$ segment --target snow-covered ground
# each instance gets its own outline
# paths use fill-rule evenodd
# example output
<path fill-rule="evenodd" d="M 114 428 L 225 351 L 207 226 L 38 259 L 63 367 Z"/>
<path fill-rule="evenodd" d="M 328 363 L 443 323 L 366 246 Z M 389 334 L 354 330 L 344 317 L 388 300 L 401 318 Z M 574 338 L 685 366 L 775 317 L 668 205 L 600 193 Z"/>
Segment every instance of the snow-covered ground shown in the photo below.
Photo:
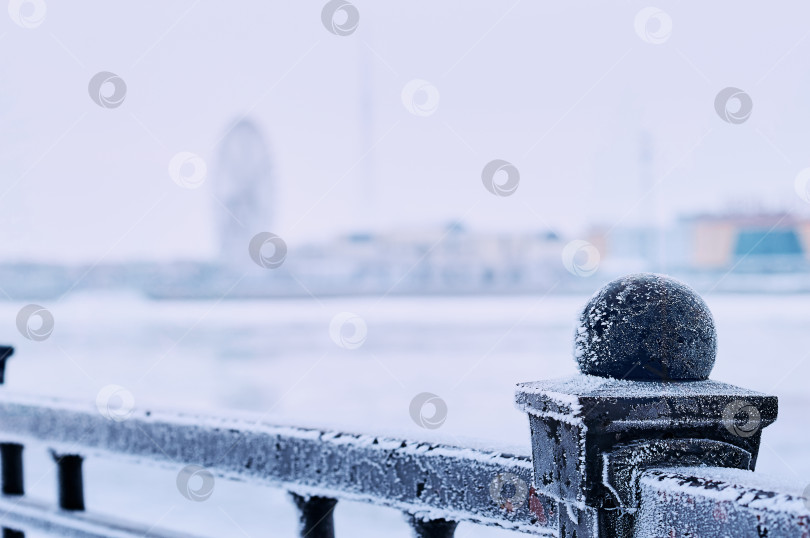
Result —
<path fill-rule="evenodd" d="M 94 401 L 101 387 L 117 383 L 131 392 L 138 407 L 255 412 L 272 422 L 334 427 L 352 431 L 389 434 L 416 439 L 441 439 L 451 443 L 476 442 L 528 450 L 529 436 L 526 418 L 512 406 L 514 383 L 568 375 L 576 372 L 571 350 L 574 322 L 586 296 L 344 299 L 219 302 L 149 302 L 133 296 L 75 296 L 46 306 L 54 315 L 55 331 L 43 342 L 26 341 L 16 330 L 15 319 L 22 304 L 0 303 L 0 339 L 18 347 L 9 364 L 6 390 Z M 803 488 L 810 480 L 810 459 L 806 458 L 810 437 L 810 347 L 810 295 L 710 295 L 705 298 L 714 314 L 718 330 L 718 360 L 711 378 L 780 396 L 780 418 L 765 430 L 758 471 L 782 476 Z M 283 492 L 218 480 L 211 498 L 201 503 L 189 502 L 177 492 L 174 473 L 91 459 L 86 462 L 86 494 L 89 508 L 208 536 L 295 536 L 296 513 Z M 341 502 L 335 514 L 338 529 L 357 537 L 410 536 L 400 514 L 394 510 Z M 54 499 L 56 479 L 44 449 L 30 446 L 26 453 L 28 491 L 33 495 Z M 420 392 L 434 392 L 448 404 L 447 421 L 437 430 L 422 429 L 409 417 L 409 402 Z M 341 312 L 357 313 L 367 324 L 367 338 L 356 350 L 339 347 L 330 336 L 330 321 Z M 458 536 L 493 537 L 514 535 L 497 529 L 462 526 Z"/>

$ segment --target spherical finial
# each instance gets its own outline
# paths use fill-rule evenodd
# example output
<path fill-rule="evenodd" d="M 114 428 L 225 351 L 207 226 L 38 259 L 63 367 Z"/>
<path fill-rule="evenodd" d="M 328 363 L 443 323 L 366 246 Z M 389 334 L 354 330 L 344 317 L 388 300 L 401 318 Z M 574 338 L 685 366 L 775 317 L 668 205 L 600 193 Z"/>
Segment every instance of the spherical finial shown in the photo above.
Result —
<path fill-rule="evenodd" d="M 581 372 L 597 376 L 648 381 L 704 380 L 708 378 L 715 361 L 716 351 L 716 332 L 712 315 L 704 301 L 694 290 L 677 280 L 658 274 L 644 273 L 626 276 L 610 282 L 592 297 L 583 310 L 575 336 L 574 353 Z"/>

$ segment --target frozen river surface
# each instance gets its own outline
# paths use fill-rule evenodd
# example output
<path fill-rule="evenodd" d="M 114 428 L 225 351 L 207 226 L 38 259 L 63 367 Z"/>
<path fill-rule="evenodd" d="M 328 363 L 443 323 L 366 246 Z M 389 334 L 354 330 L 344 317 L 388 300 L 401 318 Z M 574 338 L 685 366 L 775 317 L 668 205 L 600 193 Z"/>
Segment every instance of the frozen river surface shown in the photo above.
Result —
<path fill-rule="evenodd" d="M 112 383 L 130 390 L 138 408 L 166 408 L 221 413 L 234 410 L 258 413 L 270 422 L 328 427 L 463 444 L 470 440 L 527 451 L 529 440 L 527 419 L 512 406 L 514 383 L 574 374 L 572 339 L 574 322 L 586 296 L 350 299 L 196 302 L 151 302 L 128 296 L 74 296 L 47 306 L 56 320 L 53 335 L 42 343 L 24 340 L 15 329 L 15 317 L 22 304 L 1 303 L 2 340 L 18 347 L 8 366 L 6 391 L 39 394 L 92 402 L 101 388 Z M 712 378 L 779 396 L 780 418 L 764 432 L 758 471 L 783 476 L 801 489 L 810 482 L 810 389 L 810 346 L 810 296 L 718 295 L 705 297 L 717 321 L 719 348 Z M 85 466 L 88 507 L 206 536 L 295 536 L 296 514 L 282 492 L 219 480 L 210 499 L 194 504 L 177 493 L 174 473 L 90 459 Z M 335 513 L 337 529 L 355 537 L 410 536 L 400 514 L 393 510 L 341 502 Z M 409 402 L 420 392 L 434 392 L 447 403 L 447 419 L 437 431 L 420 428 L 409 416 Z M 26 452 L 28 489 L 33 496 L 55 498 L 55 475 L 43 449 L 31 447 Z M 364 342 L 354 350 L 337 346 L 330 334 L 330 322 L 340 312 L 352 312 L 364 320 L 368 331 Z M 509 532 L 461 525 L 458 536 L 515 536 Z"/>

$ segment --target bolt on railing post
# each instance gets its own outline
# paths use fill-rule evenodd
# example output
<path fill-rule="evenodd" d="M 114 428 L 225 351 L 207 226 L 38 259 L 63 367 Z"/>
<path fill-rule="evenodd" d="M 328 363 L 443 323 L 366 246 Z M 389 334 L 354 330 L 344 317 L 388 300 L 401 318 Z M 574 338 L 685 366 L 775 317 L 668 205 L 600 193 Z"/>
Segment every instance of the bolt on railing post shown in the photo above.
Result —
<path fill-rule="evenodd" d="M 57 464 L 58 472 L 59 506 L 65 510 L 81 511 L 85 509 L 84 499 L 82 469 L 83 457 L 79 455 L 70 454 L 62 455 L 52 452 L 52 457 Z"/>
<path fill-rule="evenodd" d="M 334 528 L 333 513 L 337 500 L 332 498 L 313 496 L 304 496 L 291 492 L 290 496 L 299 510 L 300 532 L 301 537 L 312 538 L 334 538 Z"/>
<path fill-rule="evenodd" d="M 574 354 L 581 373 L 570 378 L 519 384 L 515 403 L 529 415 L 532 440 L 532 456 L 536 491 L 557 501 L 559 538 L 627 538 L 635 536 L 635 515 L 640 506 L 639 478 L 645 468 L 674 466 L 712 466 L 754 470 L 763 428 L 776 420 L 777 398 L 708 379 L 716 355 L 716 334 L 712 315 L 700 296 L 684 284 L 662 275 L 642 274 L 616 279 L 594 295 L 583 309 L 575 336 Z"/>
<path fill-rule="evenodd" d="M 453 538 L 458 522 L 442 519 L 424 519 L 417 515 L 411 514 L 406 514 L 407 520 L 413 531 L 415 538 Z"/>
<path fill-rule="evenodd" d="M 15 443 L 0 443 L 0 461 L 2 465 L 2 493 L 6 495 L 24 495 L 23 463 L 22 455 L 23 449 L 23 445 Z"/>

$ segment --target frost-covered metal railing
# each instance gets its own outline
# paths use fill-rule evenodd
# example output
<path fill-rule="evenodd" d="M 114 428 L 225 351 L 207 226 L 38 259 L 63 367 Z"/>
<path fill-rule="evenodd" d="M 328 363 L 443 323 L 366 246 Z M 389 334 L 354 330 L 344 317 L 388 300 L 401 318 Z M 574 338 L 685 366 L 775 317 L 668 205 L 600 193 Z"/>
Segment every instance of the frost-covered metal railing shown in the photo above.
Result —
<path fill-rule="evenodd" d="M 526 486 L 531 482 L 531 461 L 529 456 L 377 436 L 273 425 L 241 419 L 136 411 L 125 417 L 101 415 L 94 405 L 81 406 L 52 400 L 0 395 L 0 455 L 2 459 L 2 497 L 0 501 L 0 523 L 4 528 L 4 536 L 23 536 L 24 530 L 35 529 L 69 536 L 176 536 L 170 532 L 85 512 L 82 467 L 85 457 L 112 457 L 140 463 L 150 462 L 178 469 L 190 465 L 228 479 L 264 483 L 289 490 L 301 516 L 301 535 L 314 538 L 333 536 L 332 511 L 338 499 L 368 502 L 402 509 L 418 536 L 452 536 L 459 521 L 498 526 L 534 534 L 549 534 L 554 530 L 553 503 Z M 59 507 L 51 507 L 25 498 L 22 451 L 32 444 L 50 449 L 58 469 Z M 211 492 L 196 490 L 188 495 L 204 495 Z"/>
<path fill-rule="evenodd" d="M 715 536 L 810 536 L 810 511 L 806 500 L 787 485 L 767 481 L 753 473 L 763 429 L 777 418 L 777 398 L 707 379 L 715 360 L 716 336 L 712 316 L 701 298 L 686 286 L 663 276 L 644 274 L 616 280 L 594 295 L 583 311 L 575 337 L 575 354 L 581 373 L 566 379 L 519 384 L 515 404 L 529 415 L 532 458 L 484 450 L 365 435 L 279 426 L 235 419 L 139 412 L 120 422 L 100 415 L 93 408 L 0 395 L 0 448 L 3 496 L 0 500 L 0 521 L 6 538 L 18 538 L 31 528 L 69 536 L 176 536 L 170 532 L 100 516 L 84 509 L 82 463 L 85 457 L 98 455 L 191 469 L 203 469 L 224 478 L 254 481 L 289 490 L 301 517 L 301 536 L 316 538 L 334 537 L 333 510 L 340 499 L 370 502 L 403 510 L 417 537 L 453 537 L 458 521 L 495 525 L 525 533 L 570 538 Z M 59 472 L 59 507 L 50 507 L 27 499 L 23 491 L 22 447 L 35 443 L 50 447 Z M 0 350 L 0 370 L 11 350 Z M 189 491 L 189 495 L 206 495 L 206 491 Z"/>
<path fill-rule="evenodd" d="M 18 513 L 21 505 L 9 496 L 23 494 L 20 453 L 24 444 L 43 441 L 53 450 L 60 472 L 60 513 L 68 518 L 67 511 L 83 511 L 81 465 L 83 456 L 112 456 L 140 462 L 149 461 L 179 469 L 190 464 L 225 478 L 263 483 L 290 491 L 302 517 L 302 537 L 332 537 L 332 510 L 337 499 L 357 500 L 398 508 L 409 514 L 411 524 L 425 536 L 451 536 L 458 521 L 469 521 L 538 533 L 554 528 L 550 517 L 539 520 L 537 514 L 552 513 L 551 502 L 523 492 L 527 504 L 504 510 L 492 498 L 490 487 L 496 477 L 524 485 L 531 482 L 531 462 L 529 457 L 389 438 L 280 426 L 232 419 L 162 414 L 148 411 L 134 414 L 120 422 L 108 420 L 93 409 L 48 402 L 0 397 L 0 426 L 3 443 L 4 498 L 0 506 L 0 520 L 5 527 L 34 525 L 28 505 L 25 513 Z M 96 536 L 78 533 L 79 524 L 73 526 L 77 536 Z M 87 514 L 81 514 L 81 524 L 86 522 Z M 154 529 L 149 536 L 159 535 Z"/>

